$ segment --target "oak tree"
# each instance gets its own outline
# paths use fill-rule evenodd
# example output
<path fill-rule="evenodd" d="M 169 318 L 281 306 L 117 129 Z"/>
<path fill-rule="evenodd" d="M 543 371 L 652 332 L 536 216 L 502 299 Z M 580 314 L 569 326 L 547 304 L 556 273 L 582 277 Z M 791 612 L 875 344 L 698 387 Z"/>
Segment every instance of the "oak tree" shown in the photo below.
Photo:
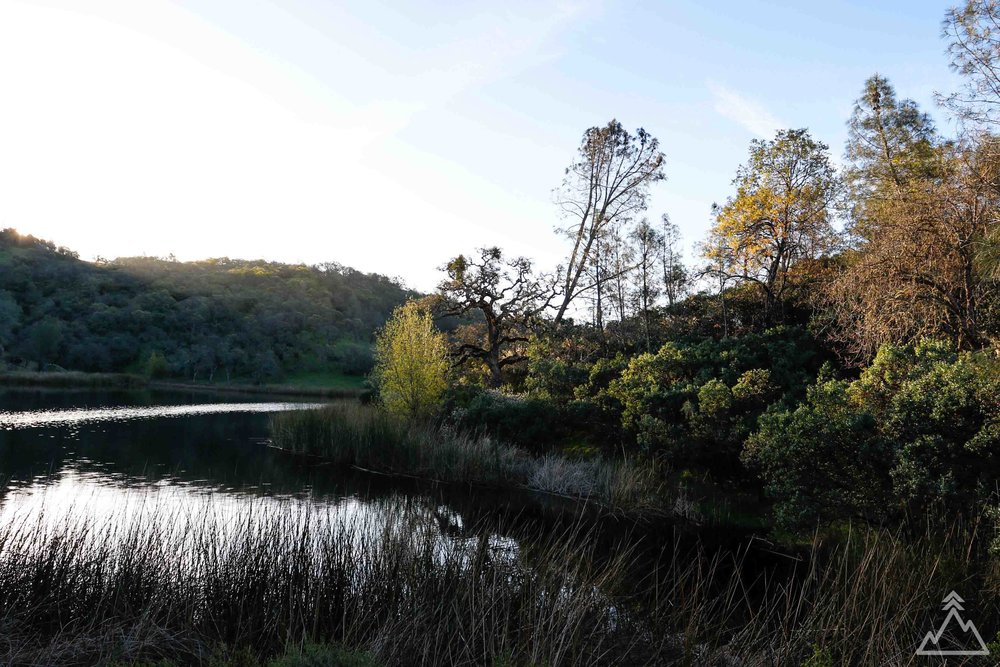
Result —
<path fill-rule="evenodd" d="M 454 257 L 444 268 L 448 277 L 440 283 L 435 308 L 439 316 L 473 316 L 481 318 L 481 331 L 473 337 L 466 336 L 453 350 L 452 356 L 456 365 L 477 361 L 485 365 L 490 386 L 501 386 L 504 368 L 528 360 L 524 350 L 529 340 L 530 331 L 545 310 L 549 308 L 556 294 L 555 278 L 534 272 L 530 260 L 522 257 L 505 259 L 500 248 L 481 248 L 476 255 Z"/>
<path fill-rule="evenodd" d="M 731 280 L 757 285 L 763 296 L 765 321 L 775 321 L 790 284 L 791 268 L 800 261 L 819 257 L 833 250 L 837 244 L 837 237 L 832 226 L 833 206 L 839 192 L 839 182 L 829 158 L 827 145 L 814 140 L 805 129 L 779 131 L 773 140 L 754 140 L 751 144 L 749 161 L 739 169 L 735 180 L 736 194 L 721 206 L 713 206 L 715 221 L 702 251 L 712 267 L 711 272 L 723 282 Z"/>

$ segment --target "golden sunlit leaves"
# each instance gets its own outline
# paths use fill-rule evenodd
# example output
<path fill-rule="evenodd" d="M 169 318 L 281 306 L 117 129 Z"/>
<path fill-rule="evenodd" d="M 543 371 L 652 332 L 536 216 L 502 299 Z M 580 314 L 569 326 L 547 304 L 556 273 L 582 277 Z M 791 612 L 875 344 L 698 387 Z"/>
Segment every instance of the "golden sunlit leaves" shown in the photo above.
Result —
<path fill-rule="evenodd" d="M 773 140 L 752 142 L 749 161 L 739 169 L 735 182 L 738 192 L 721 207 L 715 207 L 716 221 L 702 252 L 711 263 L 710 273 L 759 285 L 765 294 L 765 307 L 769 312 L 781 299 L 791 267 L 797 262 L 822 256 L 836 247 L 836 235 L 831 224 L 832 208 L 839 186 L 827 153 L 827 146 L 812 139 L 806 130 L 787 130 L 778 132 Z"/>

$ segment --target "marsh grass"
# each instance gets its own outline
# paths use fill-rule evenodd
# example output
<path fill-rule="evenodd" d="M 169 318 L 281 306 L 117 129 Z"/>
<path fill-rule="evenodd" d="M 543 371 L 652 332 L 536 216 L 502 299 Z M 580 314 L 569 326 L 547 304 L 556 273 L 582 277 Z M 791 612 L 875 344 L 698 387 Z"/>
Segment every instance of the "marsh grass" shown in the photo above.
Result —
<path fill-rule="evenodd" d="M 449 482 L 466 481 L 489 484 L 510 484 L 521 478 L 527 459 L 516 449 L 487 438 L 478 438 L 447 429 L 440 429 L 428 423 L 411 422 L 375 408 L 354 402 L 343 402 L 317 410 L 307 410 L 300 416 L 289 413 L 276 413 L 270 419 L 272 440 L 276 446 L 297 453 L 317 456 L 336 463 L 389 473 L 406 474 Z"/>
<path fill-rule="evenodd" d="M 611 649 L 626 648 L 628 629 L 601 590 L 625 569 L 625 554 L 597 568 L 579 527 L 532 541 L 530 559 L 539 566 L 527 569 L 514 547 L 496 548 L 488 533 L 460 539 L 444 538 L 418 515 L 403 513 L 383 524 L 364 514 L 338 518 L 274 508 L 247 512 L 223 521 L 210 513 L 145 516 L 125 524 L 72 517 L 55 526 L 29 520 L 0 528 L 0 662 L 45 664 L 94 664 L 166 658 L 187 663 L 202 663 L 218 644 L 245 648 L 260 659 L 284 652 L 288 647 L 317 641 L 368 650 L 384 664 L 485 664 L 506 655 L 519 664 L 606 664 Z"/>
<path fill-rule="evenodd" d="M 800 665 L 813 658 L 813 664 L 923 665 L 913 653 L 924 633 L 940 622 L 939 598 L 952 589 L 976 596 L 975 621 L 988 639 L 1000 617 L 987 602 L 996 592 L 996 578 L 972 556 L 968 532 L 905 541 L 895 534 L 868 530 L 853 532 L 831 547 L 818 540 L 787 567 L 755 568 L 753 548 L 711 553 L 677 547 L 653 559 L 628 547 L 597 554 L 591 527 L 577 523 L 557 529 L 511 525 L 511 533 L 471 529 L 460 538 L 444 537 L 418 510 L 384 514 L 377 522 L 364 512 L 332 517 L 290 505 L 247 509 L 235 516 L 206 512 L 110 516 L 101 521 L 82 515 L 52 523 L 37 515 L 0 527 L 0 663 L 49 665 L 135 664 L 169 660 L 173 664 L 207 664 L 224 646 L 246 666 L 311 645 L 334 645 L 386 665 Z"/>
<path fill-rule="evenodd" d="M 444 482 L 523 487 L 548 493 L 590 500 L 613 510 L 653 512 L 664 505 L 655 471 L 649 465 L 600 458 L 574 459 L 554 455 L 538 457 L 483 434 L 472 434 L 426 422 L 416 422 L 401 418 L 369 405 L 343 401 L 321 409 L 274 414 L 270 422 L 273 443 L 280 448 L 374 471 L 415 476 Z"/>
<path fill-rule="evenodd" d="M 957 528 L 944 533 L 931 529 L 922 536 L 905 538 L 891 530 L 850 529 L 843 538 L 829 545 L 818 537 L 794 559 L 789 553 L 787 567 L 755 568 L 753 549 L 692 558 L 690 553 L 674 554 L 664 563 L 657 564 L 639 588 L 651 591 L 642 613 L 651 627 L 660 629 L 660 656 L 671 656 L 664 664 L 771 666 L 775 665 L 926 665 L 927 658 L 914 653 L 927 632 L 936 629 L 944 619 L 940 600 L 953 589 L 975 597 L 967 617 L 973 618 L 988 643 L 1000 626 L 1000 609 L 995 602 L 999 584 L 995 564 L 977 553 L 975 532 Z M 996 654 L 991 657 L 950 657 L 947 665 L 995 665 Z"/>

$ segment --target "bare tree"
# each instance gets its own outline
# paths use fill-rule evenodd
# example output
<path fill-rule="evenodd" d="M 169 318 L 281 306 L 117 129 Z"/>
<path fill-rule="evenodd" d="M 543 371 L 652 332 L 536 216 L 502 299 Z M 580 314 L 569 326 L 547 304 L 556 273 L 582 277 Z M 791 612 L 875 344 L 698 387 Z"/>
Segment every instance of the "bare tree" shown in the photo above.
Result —
<path fill-rule="evenodd" d="M 616 326 L 607 333 L 603 330 L 599 334 L 604 343 L 608 334 L 617 337 L 619 343 L 624 344 L 628 337 L 628 322 L 632 305 L 629 298 L 629 277 L 635 268 L 635 253 L 628 234 L 623 234 L 623 225 L 619 224 L 614 227 L 601 243 L 605 278 L 604 283 L 595 285 L 595 291 L 606 295 L 603 301 L 606 313 L 617 322 Z"/>
<path fill-rule="evenodd" d="M 591 305 L 593 324 L 603 340 L 606 318 L 609 313 L 614 315 L 617 304 L 615 288 L 615 281 L 620 278 L 622 239 L 616 225 L 606 229 L 596 241 L 583 277 L 593 288 L 587 298 Z"/>
<path fill-rule="evenodd" d="M 556 325 L 561 322 L 574 299 L 596 285 L 582 280 L 593 260 L 599 241 L 609 228 L 645 210 L 649 186 L 665 178 L 663 171 L 664 158 L 657 140 L 640 127 L 633 136 L 615 119 L 603 127 L 592 127 L 585 132 L 577 160 L 567 168 L 564 181 L 556 196 L 558 203 L 570 223 L 561 230 L 572 242 L 572 249 L 564 270 L 560 302 L 555 319 Z M 603 274 L 597 282 L 607 279 Z"/>
<path fill-rule="evenodd" d="M 661 233 L 662 237 L 661 252 L 661 262 L 663 277 L 663 287 L 668 305 L 672 307 L 686 292 L 689 280 L 688 272 L 683 262 L 680 246 L 681 238 L 677 225 L 672 222 L 667 214 L 663 214 L 661 218 Z"/>
<path fill-rule="evenodd" d="M 651 310 L 660 293 L 655 267 L 656 262 L 662 251 L 663 237 L 660 232 L 651 226 L 648 220 L 644 219 L 631 231 L 630 236 L 635 248 L 636 268 L 633 274 L 634 287 L 632 291 L 632 296 L 642 323 L 644 339 L 647 351 L 651 348 Z"/>
<path fill-rule="evenodd" d="M 948 10 L 943 26 L 943 37 L 949 41 L 948 52 L 951 57 L 951 68 L 966 79 L 966 85 L 961 92 L 937 95 L 938 101 L 954 113 L 960 119 L 974 126 L 991 126 L 1000 124 L 1000 3 L 996 0 L 968 0 L 964 5 Z"/>
<path fill-rule="evenodd" d="M 530 260 L 522 257 L 505 260 L 500 248 L 480 248 L 478 256 L 468 257 L 461 255 L 451 260 L 444 268 L 448 277 L 440 283 L 438 297 L 433 309 L 440 316 L 460 316 L 477 313 L 484 319 L 481 334 L 466 338 L 451 352 L 456 366 L 474 360 L 481 361 L 488 369 L 490 386 L 497 387 L 501 385 L 503 368 L 528 360 L 522 349 L 528 341 L 528 334 L 543 312 L 549 308 L 556 294 L 556 279 L 550 276 L 534 274 Z"/>
<path fill-rule="evenodd" d="M 709 258 L 707 263 L 700 268 L 695 274 L 695 281 L 707 281 L 715 288 L 720 304 L 720 312 L 722 319 L 722 338 L 729 337 L 729 316 L 726 295 L 729 283 L 736 280 L 724 266 L 721 259 L 717 258 Z"/>

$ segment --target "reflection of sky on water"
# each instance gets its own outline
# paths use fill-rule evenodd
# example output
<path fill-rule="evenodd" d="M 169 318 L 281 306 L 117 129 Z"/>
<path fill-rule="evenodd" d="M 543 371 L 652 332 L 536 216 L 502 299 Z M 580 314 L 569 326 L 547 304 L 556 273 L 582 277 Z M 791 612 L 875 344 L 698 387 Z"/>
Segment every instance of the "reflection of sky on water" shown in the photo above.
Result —
<path fill-rule="evenodd" d="M 11 401 L 5 401 L 0 416 L 0 527 L 41 530 L 48 534 L 84 527 L 92 539 L 124 539 L 135 529 L 173 541 L 219 536 L 220 547 L 250 525 L 278 525 L 294 533 L 306 526 L 317 540 L 323 533 L 349 531 L 359 543 L 377 539 L 432 540 L 438 558 L 474 551 L 481 539 L 486 538 L 491 552 L 508 563 L 517 559 L 517 542 L 505 536 L 474 534 L 458 511 L 429 497 L 392 491 L 375 493 L 354 491 L 331 467 L 308 467 L 264 447 L 269 412 L 318 407 L 312 403 L 202 403 L 163 405 L 121 405 L 119 396 L 112 405 L 68 405 L 58 396 L 51 400 L 59 409 L 46 408 L 47 396 L 28 403 L 26 410 L 11 410 Z"/>
<path fill-rule="evenodd" d="M 126 406 L 99 408 L 78 408 L 66 410 L 41 410 L 10 412 L 0 411 L 0 429 L 12 430 L 21 428 L 45 426 L 73 426 L 98 422 L 179 417 L 200 415 L 234 413 L 271 413 L 283 411 L 311 409 L 322 407 L 323 403 L 213 403 L 205 404 L 140 407 Z"/>
<path fill-rule="evenodd" d="M 462 532 L 463 518 L 452 510 L 405 496 L 389 496 L 365 501 L 355 497 L 321 498 L 218 491 L 201 485 L 162 480 L 143 486 L 125 485 L 96 474 L 68 468 L 43 482 L 10 490 L 0 503 L 0 526 L 8 530 L 0 549 L 23 543 L 12 535 L 32 536 L 32 541 L 61 534 L 81 538 L 80 549 L 96 544 L 105 549 L 117 541 L 133 539 L 137 530 L 179 554 L 208 538 L 222 554 L 245 539 L 248 531 L 280 530 L 287 538 L 305 534 L 313 545 L 329 544 L 330 535 L 345 539 L 360 555 L 372 553 L 362 545 L 395 541 L 430 544 L 437 562 L 471 559 L 483 538 L 495 562 L 517 563 L 518 542 L 499 535 L 478 535 Z"/>

